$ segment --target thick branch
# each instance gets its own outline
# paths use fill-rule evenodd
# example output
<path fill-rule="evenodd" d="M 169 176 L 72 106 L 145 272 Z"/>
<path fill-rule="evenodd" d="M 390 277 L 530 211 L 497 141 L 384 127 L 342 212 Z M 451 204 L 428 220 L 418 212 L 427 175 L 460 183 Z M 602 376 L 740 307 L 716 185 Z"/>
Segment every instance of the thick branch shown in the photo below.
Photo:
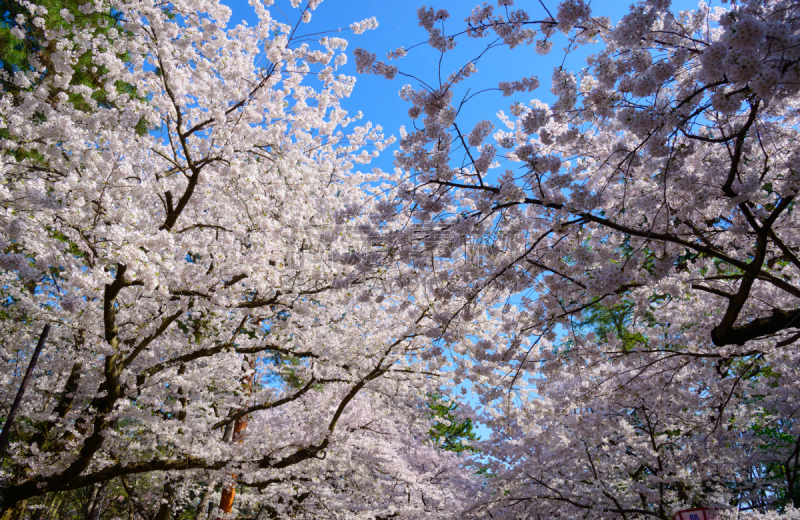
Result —
<path fill-rule="evenodd" d="M 787 310 L 777 309 L 768 317 L 755 319 L 746 324 L 732 327 L 727 330 L 725 334 L 715 333 L 716 327 L 712 332 L 712 339 L 715 345 L 721 346 L 730 345 L 743 345 L 748 341 L 774 334 L 782 331 L 791 327 L 800 329 L 800 309 L 792 310 Z"/>

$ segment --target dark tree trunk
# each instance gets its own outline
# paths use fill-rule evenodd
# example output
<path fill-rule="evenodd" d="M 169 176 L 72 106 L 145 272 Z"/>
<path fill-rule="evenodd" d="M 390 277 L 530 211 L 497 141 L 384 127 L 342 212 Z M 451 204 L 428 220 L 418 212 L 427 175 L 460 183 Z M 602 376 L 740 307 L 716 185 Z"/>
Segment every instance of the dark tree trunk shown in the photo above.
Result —
<path fill-rule="evenodd" d="M 160 507 L 153 520 L 170 520 L 172 516 L 172 508 L 175 492 L 174 488 L 171 482 L 167 482 L 164 487 L 164 492 L 162 498 L 162 502 Z"/>
<path fill-rule="evenodd" d="M 84 520 L 94 520 L 97 507 L 101 499 L 102 486 L 99 484 L 92 484 L 90 494 L 85 508 L 84 515 Z"/>
<path fill-rule="evenodd" d="M 202 493 L 200 497 L 200 501 L 197 507 L 197 514 L 195 520 L 206 520 L 210 509 L 209 506 L 211 503 L 211 496 L 213 492 L 213 483 L 210 482 L 205 488 Z"/>
<path fill-rule="evenodd" d="M 23 515 L 26 509 L 27 504 L 27 500 L 23 500 L 15 503 L 12 507 L 7 510 L 0 516 L 0 520 L 22 520 Z"/>

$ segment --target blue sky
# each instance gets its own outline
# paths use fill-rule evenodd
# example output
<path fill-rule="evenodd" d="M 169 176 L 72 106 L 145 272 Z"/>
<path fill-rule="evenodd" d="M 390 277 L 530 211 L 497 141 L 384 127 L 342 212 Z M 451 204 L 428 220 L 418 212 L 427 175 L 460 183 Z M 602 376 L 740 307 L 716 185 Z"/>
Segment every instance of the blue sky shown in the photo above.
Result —
<path fill-rule="evenodd" d="M 427 40 L 427 34 L 417 23 L 416 9 L 424 5 L 447 9 L 451 16 L 446 23 L 448 33 L 464 28 L 464 19 L 478 2 L 470 0 L 437 0 L 433 3 L 414 0 L 325 0 L 314 12 L 310 23 L 301 25 L 298 35 L 341 28 L 341 36 L 351 42 L 347 50 L 348 63 L 342 72 L 358 77 L 353 95 L 342 104 L 352 115 L 361 110 L 365 120 L 381 125 L 387 134 L 398 136 L 400 125 L 412 126 L 407 114 L 410 105 L 398 98 L 398 91 L 407 83 L 419 89 L 419 81 L 399 75 L 392 82 L 382 77 L 356 74 L 353 52 L 358 46 L 376 54 L 379 60 L 385 60 L 386 53 L 402 46 L 406 48 Z M 513 81 L 525 76 L 538 75 L 542 85 L 537 91 L 503 98 L 499 91 L 487 92 L 473 98 L 464 114 L 463 128 L 469 128 L 482 119 L 496 120 L 497 110 L 505 110 L 516 101 L 526 102 L 535 97 L 547 102 L 554 100 L 548 89 L 553 67 L 562 63 L 564 42 L 560 38 L 549 56 L 536 55 L 532 47 L 519 48 L 510 53 L 507 49 L 495 49 L 478 63 L 478 72 L 465 86 L 457 85 L 456 97 L 482 89 L 496 87 L 499 81 Z M 430 83 L 436 82 L 439 54 L 425 44 L 412 49 L 406 58 L 391 62 L 404 71 Z M 454 50 L 445 54 L 441 73 L 446 76 L 480 53 L 492 37 L 478 40 L 463 38 Z M 230 0 L 224 3 L 232 8 L 231 25 L 245 20 L 252 25 L 256 19 L 246 0 Z M 301 11 L 291 7 L 288 0 L 278 0 L 272 9 L 273 17 L 285 22 L 289 19 L 295 23 Z M 349 29 L 350 23 L 375 16 L 380 27 L 355 36 Z M 377 166 L 390 172 L 393 167 L 391 148 L 369 167 Z M 569 57 L 566 65 L 580 68 L 590 51 L 581 49 Z M 532 15 L 537 16 L 543 12 L 539 4 L 524 2 L 530 4 Z"/>
<path fill-rule="evenodd" d="M 353 52 L 358 46 L 376 54 L 379 60 L 385 60 L 386 53 L 402 46 L 406 48 L 427 40 L 427 34 L 417 23 L 416 9 L 425 5 L 446 9 L 450 14 L 445 31 L 450 34 L 465 28 L 464 20 L 480 0 L 325 0 L 314 12 L 310 24 L 301 24 L 298 35 L 341 29 L 341 36 L 350 41 L 347 51 L 349 59 L 342 72 L 358 77 L 353 95 L 342 104 L 352 115 L 361 110 L 366 121 L 381 125 L 387 134 L 398 136 L 400 125 L 412 126 L 407 114 L 410 105 L 399 98 L 397 93 L 407 83 L 419 89 L 419 81 L 399 75 L 392 82 L 382 77 L 356 74 Z M 481 119 L 493 120 L 497 125 L 496 113 L 516 102 L 526 103 L 535 98 L 547 103 L 555 100 L 549 89 L 553 68 L 564 63 L 568 69 L 577 71 L 584 67 L 586 57 L 598 50 L 599 46 L 583 47 L 565 57 L 565 39 L 559 34 L 549 55 L 539 57 L 532 47 L 520 47 L 512 51 L 502 47 L 492 50 L 478 63 L 478 73 L 466 82 L 456 86 L 456 97 L 488 88 L 495 88 L 500 81 L 510 81 L 537 75 L 542 85 L 534 92 L 505 97 L 498 91 L 485 92 L 472 99 L 459 119 L 462 130 L 469 131 Z M 436 82 L 439 54 L 427 45 L 421 45 L 411 50 L 406 58 L 392 62 L 403 71 L 428 82 Z M 482 39 L 461 38 L 455 50 L 448 52 L 443 60 L 442 75 L 446 76 L 480 53 L 491 40 L 490 36 Z M 593 14 L 610 17 L 615 23 L 627 12 L 631 2 L 615 0 L 591 0 Z M 234 11 L 229 23 L 236 24 L 245 19 L 251 26 L 257 20 L 247 0 L 222 0 Z M 295 24 L 302 10 L 291 7 L 289 0 L 277 0 L 271 9 L 274 18 Z M 538 0 L 517 0 L 513 9 L 526 9 L 533 19 L 540 19 L 546 15 Z M 379 28 L 355 36 L 348 28 L 350 24 L 373 16 L 379 21 Z M 365 169 L 376 166 L 388 171 L 393 170 L 391 147 Z M 673 7 L 680 10 L 696 8 L 694 0 L 673 0 Z M 556 13 L 558 0 L 541 0 L 551 13 Z"/>

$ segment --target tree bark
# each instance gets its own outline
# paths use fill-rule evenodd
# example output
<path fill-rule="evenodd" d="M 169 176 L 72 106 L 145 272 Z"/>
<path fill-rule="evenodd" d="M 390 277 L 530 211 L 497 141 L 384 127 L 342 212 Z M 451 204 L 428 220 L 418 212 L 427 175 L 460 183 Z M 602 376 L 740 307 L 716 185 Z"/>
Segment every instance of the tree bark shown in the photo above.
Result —
<path fill-rule="evenodd" d="M 174 487 L 171 482 L 167 482 L 164 487 L 164 492 L 162 498 L 162 502 L 153 520 L 170 520 L 172 516 L 172 508 L 174 499 L 175 491 Z"/>
<path fill-rule="evenodd" d="M 103 490 L 103 486 L 100 484 L 92 484 L 91 489 L 90 496 L 85 509 L 84 516 L 85 520 L 95 520 L 96 516 L 97 509 L 101 499 L 101 494 Z"/>
<path fill-rule="evenodd" d="M 19 408 L 26 389 L 36 365 L 37 361 L 50 329 L 50 325 L 46 323 L 40 336 L 32 356 L 25 374 L 20 384 L 17 394 L 0 433 L 0 454 L 5 455 L 6 447 L 16 413 Z"/>
<path fill-rule="evenodd" d="M 0 520 L 21 520 L 26 508 L 27 504 L 27 500 L 21 500 L 23 501 L 16 502 L 13 507 L 7 510 L 0 516 Z"/>
<path fill-rule="evenodd" d="M 211 497 L 213 490 L 213 482 L 209 482 L 204 490 L 201 495 L 199 503 L 197 507 L 197 512 L 195 520 L 206 520 L 210 511 Z"/>

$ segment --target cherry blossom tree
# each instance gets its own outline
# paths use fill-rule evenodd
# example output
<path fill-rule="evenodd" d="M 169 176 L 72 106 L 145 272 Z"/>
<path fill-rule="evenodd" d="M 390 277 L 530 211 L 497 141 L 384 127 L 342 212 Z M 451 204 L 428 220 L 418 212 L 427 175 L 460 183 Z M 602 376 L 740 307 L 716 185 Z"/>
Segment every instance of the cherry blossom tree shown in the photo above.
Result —
<path fill-rule="evenodd" d="M 17 367 L 29 359 L 33 340 L 46 322 L 53 328 L 17 418 L 3 473 L 3 509 L 52 493 L 114 483 L 135 496 L 135 479 L 146 478 L 160 502 L 155 518 L 166 519 L 201 486 L 222 483 L 222 516 L 233 514 L 234 486 L 249 488 L 238 503 L 264 503 L 277 518 L 306 510 L 317 519 L 347 512 L 352 517 L 449 517 L 475 484 L 459 458 L 425 443 L 431 422 L 418 412 L 420 399 L 440 389 L 445 363 L 441 346 L 461 343 L 483 319 L 442 330 L 442 324 L 467 300 L 435 272 L 392 261 L 400 245 L 416 238 L 410 214 L 399 211 L 385 192 L 399 180 L 376 169 L 364 174 L 356 170 L 392 141 L 368 122 L 361 126 L 338 105 L 353 89 L 354 79 L 337 73 L 344 60 L 345 39 L 324 37 L 315 44 L 295 42 L 299 25 L 309 20 L 318 0 L 303 6 L 294 27 L 272 19 L 268 2 L 253 2 L 259 24 L 226 28 L 231 10 L 213 0 L 112 2 L 80 3 L 83 20 L 62 9 L 60 17 L 74 24 L 47 26 L 47 7 L 22 1 L 15 38 L 25 26 L 38 27 L 48 60 L 29 59 L 30 66 L 4 72 L 0 114 L 2 158 L 0 271 L 3 306 L 2 403 L 12 401 L 19 379 Z M 77 65 L 91 55 L 91 82 L 73 81 Z M 351 26 L 356 34 L 376 25 L 368 19 Z M 399 255 L 407 260 L 416 254 L 405 247 Z"/>
<path fill-rule="evenodd" d="M 595 518 L 670 517 L 674 510 L 696 505 L 776 508 L 778 489 L 798 490 L 800 435 L 797 404 L 800 358 L 800 269 L 796 200 L 800 171 L 797 149 L 800 78 L 800 12 L 796 2 L 747 0 L 713 8 L 702 4 L 694 11 L 674 12 L 668 0 L 638 1 L 618 23 L 594 15 L 587 1 L 566 0 L 550 13 L 544 3 L 517 10 L 512 0 L 477 6 L 462 25 L 453 26 L 446 11 L 422 6 L 417 15 L 432 48 L 445 55 L 465 38 L 488 38 L 486 49 L 459 69 L 401 88 L 415 127 L 403 134 L 395 163 L 411 175 L 401 197 L 419 220 L 468 238 L 450 254 L 449 277 L 459 281 L 467 301 L 443 327 L 486 315 L 502 324 L 475 335 L 473 345 L 456 345 L 462 365 L 455 377 L 471 379 L 488 410 L 484 419 L 496 432 L 481 448 L 497 461 L 493 493 L 474 514 L 499 518 L 573 517 Z M 556 67 L 550 83 L 556 102 L 514 103 L 494 121 L 484 120 L 470 129 L 460 123 L 469 98 L 456 99 L 456 84 L 468 85 L 482 61 L 499 47 L 533 46 L 541 55 L 550 52 L 554 42 L 565 42 L 566 48 L 597 42 L 599 49 L 578 72 Z M 612 335 L 603 339 L 578 327 L 584 311 L 599 305 L 629 307 L 631 341 Z M 393 77 L 403 70 L 357 50 L 359 71 Z M 523 73 L 523 78 L 496 85 L 505 97 L 537 89 L 541 81 Z M 773 463 L 783 468 L 777 483 L 762 470 Z M 414 52 L 398 49 L 389 60 Z"/>

